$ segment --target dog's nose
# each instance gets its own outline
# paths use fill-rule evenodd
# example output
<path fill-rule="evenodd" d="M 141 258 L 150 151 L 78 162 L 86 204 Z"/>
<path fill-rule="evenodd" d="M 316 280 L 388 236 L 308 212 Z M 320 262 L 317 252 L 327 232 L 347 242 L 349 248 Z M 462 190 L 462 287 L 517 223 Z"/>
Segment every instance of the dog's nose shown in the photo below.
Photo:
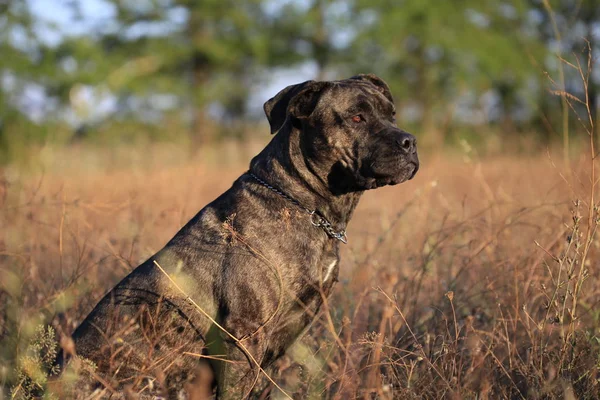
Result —
<path fill-rule="evenodd" d="M 416 138 L 412 135 L 408 133 L 404 132 L 403 132 L 398 135 L 398 136 L 396 140 L 397 144 L 408 154 L 412 154 L 416 152 Z"/>

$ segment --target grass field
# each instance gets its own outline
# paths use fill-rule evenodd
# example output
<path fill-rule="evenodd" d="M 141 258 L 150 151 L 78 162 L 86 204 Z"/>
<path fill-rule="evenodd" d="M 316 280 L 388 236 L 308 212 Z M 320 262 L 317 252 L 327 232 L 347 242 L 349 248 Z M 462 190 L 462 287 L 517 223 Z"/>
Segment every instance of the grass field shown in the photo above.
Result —
<path fill-rule="evenodd" d="M 310 330 L 270 372 L 272 378 L 296 398 L 464 399 L 529 398 L 600 399 L 600 272 L 597 259 L 600 244 L 595 232 L 599 216 L 590 187 L 590 155 L 574 156 L 570 168 L 564 167 L 561 150 L 545 154 L 480 157 L 473 153 L 444 155 L 421 153 L 421 170 L 411 182 L 365 194 L 348 228 L 349 243 L 342 250 L 340 281 Z M 44 362 L 37 355 L 40 338 L 34 338 L 37 327 L 50 322 L 58 332 L 71 333 L 104 293 L 140 263 L 162 247 L 188 219 L 228 187 L 235 178 L 246 170 L 250 158 L 261 143 L 244 146 L 222 145 L 221 149 L 190 160 L 180 148 L 109 152 L 76 147 L 60 151 L 41 151 L 37 165 L 27 170 L 9 165 L 0 174 L 0 398 L 10 398 L 11 387 L 17 388 L 16 398 L 26 395 L 24 373 L 44 378 L 33 364 Z M 273 388 L 271 398 L 286 398 Z"/>

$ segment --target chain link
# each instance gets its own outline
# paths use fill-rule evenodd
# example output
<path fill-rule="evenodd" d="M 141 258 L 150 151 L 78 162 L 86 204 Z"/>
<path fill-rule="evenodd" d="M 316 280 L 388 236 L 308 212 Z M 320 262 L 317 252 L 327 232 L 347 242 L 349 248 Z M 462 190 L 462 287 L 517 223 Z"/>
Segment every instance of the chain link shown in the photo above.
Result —
<path fill-rule="evenodd" d="M 299 202 L 286 194 L 277 188 L 269 184 L 254 174 L 249 172 L 249 175 L 262 185 L 281 196 L 285 198 L 292 203 L 306 211 L 310 216 L 310 221 L 314 226 L 322 228 L 329 237 L 339 240 L 345 244 L 347 243 L 347 238 L 345 229 L 337 233 L 330 222 L 320 213 L 316 210 L 312 210 L 305 207 Z"/>

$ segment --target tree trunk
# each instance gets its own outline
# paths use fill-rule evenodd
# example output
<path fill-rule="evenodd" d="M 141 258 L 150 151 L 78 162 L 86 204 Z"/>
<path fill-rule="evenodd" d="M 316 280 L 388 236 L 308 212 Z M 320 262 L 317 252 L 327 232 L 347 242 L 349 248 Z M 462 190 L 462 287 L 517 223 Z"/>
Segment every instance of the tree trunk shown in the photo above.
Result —
<path fill-rule="evenodd" d="M 328 37 L 324 19 L 325 7 L 325 0 L 319 0 L 315 2 L 311 11 L 315 13 L 316 30 L 313 39 L 313 48 L 314 58 L 317 65 L 317 73 L 316 80 L 320 81 L 326 78 L 325 74 L 327 65 L 329 60 L 329 53 L 331 50 L 328 45 Z"/>
<path fill-rule="evenodd" d="M 190 126 L 190 151 L 194 154 L 209 143 L 211 138 L 210 128 L 204 107 L 207 102 L 203 93 L 210 78 L 210 63 L 202 48 L 202 44 L 206 42 L 207 33 L 204 26 L 203 16 L 198 9 L 193 8 L 190 13 L 187 32 L 192 48 L 190 59 L 191 76 L 190 93 L 189 100 L 190 98 L 191 117 Z"/>

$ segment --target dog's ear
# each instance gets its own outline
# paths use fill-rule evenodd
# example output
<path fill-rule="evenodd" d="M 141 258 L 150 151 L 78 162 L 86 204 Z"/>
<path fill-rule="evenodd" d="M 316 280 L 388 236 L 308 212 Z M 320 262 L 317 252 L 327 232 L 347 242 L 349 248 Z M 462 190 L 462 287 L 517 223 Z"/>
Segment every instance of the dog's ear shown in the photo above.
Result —
<path fill-rule="evenodd" d="M 273 134 L 279 131 L 284 124 L 289 115 L 300 119 L 308 117 L 316 105 L 322 90 L 329 82 L 316 82 L 311 80 L 298 84 L 289 86 L 282 90 L 274 97 L 264 103 L 264 110 L 271 127 L 271 133 Z"/>
<path fill-rule="evenodd" d="M 288 109 L 291 100 L 301 91 L 307 86 L 314 82 L 313 80 L 297 84 L 288 86 L 279 92 L 277 95 L 265 102 L 263 108 L 271 127 L 271 133 L 273 134 L 280 130 L 284 123 L 287 117 Z"/>
<path fill-rule="evenodd" d="M 377 76 L 373 74 L 361 74 L 351 77 L 350 79 L 360 80 L 367 81 L 375 85 L 378 89 L 390 102 L 394 103 L 392 95 L 388 85 L 382 79 Z"/>

